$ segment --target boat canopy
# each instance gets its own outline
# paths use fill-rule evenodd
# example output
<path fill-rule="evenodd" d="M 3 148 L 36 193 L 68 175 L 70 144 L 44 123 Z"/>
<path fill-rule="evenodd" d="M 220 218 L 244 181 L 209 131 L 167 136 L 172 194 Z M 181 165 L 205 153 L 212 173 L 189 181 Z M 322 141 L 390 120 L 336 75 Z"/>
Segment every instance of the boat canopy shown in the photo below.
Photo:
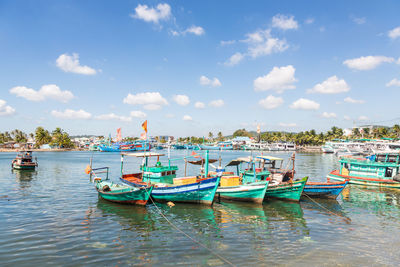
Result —
<path fill-rule="evenodd" d="M 143 152 L 139 153 L 122 153 L 120 154 L 126 156 L 139 157 L 155 157 L 164 156 L 165 154 L 158 153 L 152 152 Z"/>
<path fill-rule="evenodd" d="M 195 165 L 204 165 L 205 161 L 205 159 L 199 159 L 201 160 L 186 161 L 189 163 Z M 217 159 L 209 159 L 208 162 L 211 163 L 217 162 Z"/>
<path fill-rule="evenodd" d="M 226 167 L 231 166 L 235 166 L 240 165 L 240 164 L 245 162 L 248 163 L 253 161 L 254 160 L 250 157 L 240 157 L 230 161 L 226 166 Z M 257 161 L 256 158 L 255 160 Z"/>
<path fill-rule="evenodd" d="M 282 158 L 272 157 L 274 156 L 270 156 L 264 155 L 266 156 L 262 155 L 264 156 L 257 156 L 256 158 L 267 161 L 283 161 L 283 159 Z"/>

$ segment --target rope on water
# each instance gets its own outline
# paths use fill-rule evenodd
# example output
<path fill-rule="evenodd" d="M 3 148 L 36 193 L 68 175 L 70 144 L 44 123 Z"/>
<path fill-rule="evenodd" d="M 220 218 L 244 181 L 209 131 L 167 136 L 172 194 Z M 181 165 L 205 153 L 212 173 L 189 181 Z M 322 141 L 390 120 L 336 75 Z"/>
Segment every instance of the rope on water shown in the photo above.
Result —
<path fill-rule="evenodd" d="M 222 256 L 212 250 L 205 245 L 193 238 L 182 230 L 180 229 L 171 222 L 163 213 L 159 207 L 158 207 L 150 196 L 149 192 L 148 194 L 147 188 L 144 188 L 149 197 L 151 201 L 157 209 L 161 216 L 175 229 L 179 232 L 186 236 L 189 239 L 195 243 L 199 245 L 208 251 L 212 254 L 228 264 L 228 265 L 232 266 L 236 266 L 234 264 Z"/>
<path fill-rule="evenodd" d="M 327 211 L 327 212 L 340 217 L 344 218 L 346 222 L 350 223 L 351 221 L 351 219 L 349 217 L 343 216 L 339 214 L 333 212 L 328 209 L 316 201 L 314 200 L 309 196 L 305 193 L 303 192 L 304 195 L 314 203 L 323 209 Z"/>

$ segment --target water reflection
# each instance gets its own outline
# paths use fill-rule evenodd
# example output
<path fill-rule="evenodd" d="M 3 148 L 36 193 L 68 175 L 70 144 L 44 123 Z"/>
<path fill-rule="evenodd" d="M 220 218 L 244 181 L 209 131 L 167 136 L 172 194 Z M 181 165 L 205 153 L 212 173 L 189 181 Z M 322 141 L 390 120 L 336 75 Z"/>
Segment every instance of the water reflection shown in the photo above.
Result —
<path fill-rule="evenodd" d="M 26 188 L 31 186 L 30 182 L 35 178 L 37 177 L 37 171 L 35 170 L 14 170 L 13 168 L 12 173 L 15 174 L 16 181 L 20 186 L 22 188 Z"/>
<path fill-rule="evenodd" d="M 326 215 L 332 217 L 332 219 L 336 217 L 342 220 L 347 224 L 351 224 L 351 218 L 348 217 L 346 212 L 344 209 L 337 200 L 333 199 L 308 199 L 306 198 L 301 200 L 301 205 L 303 209 L 307 211 L 318 212 L 318 214 L 321 214 Z M 337 222 L 333 220 L 329 220 L 330 223 L 335 223 Z"/>

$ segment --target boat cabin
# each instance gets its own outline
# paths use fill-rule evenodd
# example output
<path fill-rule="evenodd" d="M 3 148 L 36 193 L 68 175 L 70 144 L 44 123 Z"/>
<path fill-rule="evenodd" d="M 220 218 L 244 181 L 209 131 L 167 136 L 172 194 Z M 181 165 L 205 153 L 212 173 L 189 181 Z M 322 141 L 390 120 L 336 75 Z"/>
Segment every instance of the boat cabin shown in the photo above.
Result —
<path fill-rule="evenodd" d="M 270 172 L 262 166 L 261 165 L 261 161 L 255 158 L 254 159 L 250 157 L 242 157 L 235 159 L 230 162 L 225 166 L 227 167 L 232 166 L 236 166 L 237 176 L 239 176 L 242 181 L 242 184 L 252 183 L 255 182 L 266 181 L 270 175 Z"/>
<path fill-rule="evenodd" d="M 271 173 L 270 177 L 271 179 L 271 183 L 269 184 L 278 184 L 283 182 L 287 182 L 293 180 L 295 172 L 293 168 L 291 169 L 287 169 L 288 165 L 285 169 L 283 166 L 284 159 L 271 156 L 268 156 L 264 155 L 262 156 L 257 156 L 257 157 L 262 163 L 262 167 L 266 169 Z M 294 157 L 293 160 L 294 162 Z"/>
<path fill-rule="evenodd" d="M 15 169 L 34 169 L 37 165 L 37 160 L 34 161 L 32 155 L 32 151 L 20 151 L 12 162 L 12 167 Z"/>

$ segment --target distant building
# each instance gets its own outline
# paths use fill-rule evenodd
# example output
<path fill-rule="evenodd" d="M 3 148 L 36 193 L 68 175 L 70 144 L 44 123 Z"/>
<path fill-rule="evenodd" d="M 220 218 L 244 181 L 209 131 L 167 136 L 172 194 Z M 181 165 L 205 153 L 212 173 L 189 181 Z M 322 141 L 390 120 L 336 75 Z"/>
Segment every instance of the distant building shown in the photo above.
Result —
<path fill-rule="evenodd" d="M 384 128 L 388 129 L 391 127 L 379 125 L 361 125 L 359 126 L 354 126 L 353 129 L 357 128 L 359 130 L 367 128 L 371 131 L 374 129 L 379 128 Z"/>
<path fill-rule="evenodd" d="M 163 141 L 168 142 L 169 139 L 171 142 L 175 140 L 176 139 L 172 136 L 158 136 L 158 138 L 159 142 Z"/>

